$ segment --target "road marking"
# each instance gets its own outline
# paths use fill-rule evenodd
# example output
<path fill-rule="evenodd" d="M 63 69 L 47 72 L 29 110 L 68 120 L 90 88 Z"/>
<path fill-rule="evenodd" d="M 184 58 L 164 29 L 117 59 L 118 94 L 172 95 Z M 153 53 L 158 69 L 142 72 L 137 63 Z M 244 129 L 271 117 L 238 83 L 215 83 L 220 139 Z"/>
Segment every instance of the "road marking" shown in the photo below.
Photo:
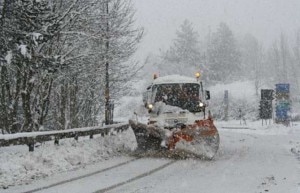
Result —
<path fill-rule="evenodd" d="M 28 191 L 22 193 L 32 193 L 47 189 L 57 186 L 61 185 L 77 180 L 92 176 L 97 174 L 102 173 L 115 168 L 122 166 L 137 160 L 142 159 L 140 158 L 136 158 L 123 162 L 119 164 L 97 171 L 87 174 L 77 177 L 66 180 L 52 184 L 51 185 L 38 188 Z"/>
<path fill-rule="evenodd" d="M 103 193 L 111 190 L 116 188 L 127 184 L 140 179 L 144 177 L 148 176 L 152 174 L 169 166 L 178 161 L 176 160 L 172 160 L 174 161 L 171 161 L 155 169 L 154 169 L 142 174 L 135 177 L 127 180 L 125 181 L 111 186 L 94 192 L 95 193 Z"/>
<path fill-rule="evenodd" d="M 223 129 L 244 129 L 251 130 L 255 130 L 257 129 L 246 127 L 220 127 Z"/>

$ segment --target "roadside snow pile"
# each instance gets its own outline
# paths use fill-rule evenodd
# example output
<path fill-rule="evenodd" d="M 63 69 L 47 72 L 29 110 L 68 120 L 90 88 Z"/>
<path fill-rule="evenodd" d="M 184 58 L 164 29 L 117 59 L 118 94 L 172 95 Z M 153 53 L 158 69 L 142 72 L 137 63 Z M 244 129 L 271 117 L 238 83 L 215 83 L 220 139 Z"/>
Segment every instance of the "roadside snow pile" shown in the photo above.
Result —
<path fill-rule="evenodd" d="M 141 95 L 136 95 L 138 96 L 125 96 L 121 98 L 118 105 L 116 106 L 115 113 L 114 117 L 116 117 L 115 120 L 124 122 L 128 122 L 128 120 L 134 118 L 134 112 L 135 112 L 140 116 L 146 115 L 148 113 L 146 109 L 143 104 Z"/>
<path fill-rule="evenodd" d="M 222 95 L 220 96 L 224 97 L 224 91 L 227 90 L 228 90 L 229 94 L 229 98 L 230 96 L 233 98 L 241 98 L 239 99 L 245 98 L 253 101 L 253 96 L 255 96 L 255 91 L 254 82 L 252 81 L 239 81 L 241 82 L 236 82 L 229 84 L 218 84 L 209 88 L 213 96 Z"/>
<path fill-rule="evenodd" d="M 233 120 L 229 121 L 216 121 L 215 123 L 216 127 L 220 130 L 224 129 L 224 130 L 236 132 L 241 133 L 245 133 L 263 135 L 299 135 L 300 133 L 300 123 L 294 123 L 290 126 L 285 126 L 281 124 L 276 124 L 271 121 L 272 122 L 267 121 L 267 124 L 264 120 L 264 125 L 262 125 L 262 121 L 261 120 L 257 121 L 247 121 L 246 124 L 243 121 L 241 122 L 237 120 Z"/>
<path fill-rule="evenodd" d="M 295 147 L 291 148 L 291 152 L 297 155 L 297 157 L 298 155 L 300 160 L 300 144 Z"/>
<path fill-rule="evenodd" d="M 211 93 L 210 107 L 212 111 L 213 117 L 216 119 L 223 119 L 225 114 L 224 111 L 225 107 L 224 100 L 224 96 L 225 90 L 228 90 L 228 94 L 229 106 L 228 113 L 229 119 L 238 119 L 239 115 L 239 108 L 242 112 L 242 116 L 246 119 L 251 120 L 256 120 L 258 116 L 259 99 L 260 95 L 258 96 L 255 95 L 255 89 L 253 81 L 243 81 L 239 82 L 235 82 L 230 84 L 220 84 L 210 87 L 209 89 Z"/>
<path fill-rule="evenodd" d="M 300 140 L 297 142 L 291 142 L 293 141 L 289 142 L 294 146 L 291 148 L 291 152 L 294 153 L 298 160 L 300 161 Z"/>
<path fill-rule="evenodd" d="M 273 135 L 287 135 L 300 134 L 300 127 L 298 126 L 285 126 L 281 124 L 270 124 L 272 125 L 265 126 L 263 127 L 262 125 L 260 129 L 258 129 L 258 134 Z"/>
<path fill-rule="evenodd" d="M 98 137 L 92 140 L 88 139 L 79 138 L 79 141 L 72 139 L 61 140 L 59 146 L 53 145 L 53 141 L 45 143 L 36 148 L 34 152 L 28 152 L 28 146 L 16 146 L 0 148 L 0 188 L 7 188 L 15 185 L 26 184 L 36 179 L 42 178 L 50 175 L 77 169 L 84 167 L 89 164 L 103 161 L 119 155 L 128 153 L 136 147 L 135 137 L 131 129 L 128 130 L 113 136 Z"/>

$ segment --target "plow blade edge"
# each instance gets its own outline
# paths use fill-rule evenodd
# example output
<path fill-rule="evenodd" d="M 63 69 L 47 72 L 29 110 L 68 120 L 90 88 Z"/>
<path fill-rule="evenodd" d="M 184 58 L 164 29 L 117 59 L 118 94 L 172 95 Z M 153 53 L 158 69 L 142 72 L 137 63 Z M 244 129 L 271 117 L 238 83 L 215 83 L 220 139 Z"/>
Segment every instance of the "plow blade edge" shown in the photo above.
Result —
<path fill-rule="evenodd" d="M 174 157 L 174 155 L 184 158 L 189 157 L 194 157 L 206 159 L 212 159 L 218 151 L 220 141 L 219 134 L 211 119 L 197 121 L 192 125 L 188 125 L 182 128 L 174 128 L 170 130 L 168 129 L 161 128 L 155 125 L 148 125 L 130 120 L 129 119 L 129 123 L 134 132 L 137 142 L 138 148 L 136 149 L 140 152 L 155 151 L 162 152 L 169 157 Z"/>

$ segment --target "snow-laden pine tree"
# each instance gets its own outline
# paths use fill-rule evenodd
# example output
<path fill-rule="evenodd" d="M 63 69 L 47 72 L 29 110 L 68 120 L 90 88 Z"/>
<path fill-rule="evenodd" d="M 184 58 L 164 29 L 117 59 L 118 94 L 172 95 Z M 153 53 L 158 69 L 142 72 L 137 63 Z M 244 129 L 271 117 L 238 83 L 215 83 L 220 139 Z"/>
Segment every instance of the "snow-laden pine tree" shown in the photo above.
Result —
<path fill-rule="evenodd" d="M 209 70 L 207 71 L 209 78 L 209 82 L 219 82 L 230 81 L 235 79 L 240 76 L 241 65 L 240 58 L 240 54 L 237 45 L 236 41 L 232 32 L 229 28 L 226 23 L 220 23 L 220 24 L 216 32 L 211 35 L 210 43 L 208 43 L 207 56 L 207 66 Z"/>
<path fill-rule="evenodd" d="M 294 81 L 293 81 L 295 85 L 295 89 L 298 91 L 296 92 L 297 96 L 299 96 L 300 94 L 300 76 L 299 78 L 300 70 L 300 31 L 299 29 L 296 33 L 296 35 L 293 48 L 293 61 L 292 65 L 293 69 L 292 72 L 292 76 Z M 300 103 L 300 97 L 297 98 Z"/>
<path fill-rule="evenodd" d="M 296 33 L 295 39 L 294 39 L 292 47 L 293 49 L 292 54 L 293 58 L 291 68 L 292 66 L 291 77 L 293 92 L 293 96 L 291 96 L 291 97 L 293 104 L 293 109 L 292 109 L 295 114 L 298 114 L 298 119 L 299 121 L 300 105 L 300 76 L 299 78 L 300 70 L 300 31 L 299 29 Z M 297 118 L 295 117 L 294 117 L 295 119 Z"/>
<path fill-rule="evenodd" d="M 274 41 L 272 45 L 269 49 L 268 51 L 267 64 L 268 72 L 267 76 L 268 82 L 270 86 L 279 83 L 288 83 L 289 81 L 290 74 L 292 70 L 291 67 L 291 55 L 289 46 L 286 38 L 285 35 L 281 34 L 279 40 Z"/>
<path fill-rule="evenodd" d="M 299 93 L 299 75 L 300 69 L 298 64 L 299 60 L 299 39 L 296 34 L 295 41 L 294 39 L 292 46 L 289 42 L 287 36 L 282 33 L 278 40 L 274 41 L 272 45 L 269 50 L 267 60 L 267 68 L 269 69 L 267 77 L 268 78 L 269 86 L 273 86 L 279 83 L 289 83 L 291 92 L 291 98 L 296 98 Z"/>
<path fill-rule="evenodd" d="M 195 72 L 200 70 L 203 71 L 205 70 L 205 65 L 203 62 L 201 55 L 198 36 L 198 34 L 193 28 L 192 23 L 187 20 L 184 20 L 180 27 L 176 32 L 176 37 L 173 41 L 173 43 L 170 47 L 166 52 L 162 54 L 162 62 L 158 66 L 160 73 L 165 74 L 177 74 L 189 76 L 193 76 Z"/>
<path fill-rule="evenodd" d="M 14 0 L 10 1 L 3 1 L 1 23 L 2 27 L 1 36 L 4 40 L 6 48 L 1 50 L 1 58 L 5 59 L 1 66 L 1 82 L 5 83 L 1 85 L 1 113 L 6 114 L 2 123 L 4 128 L 9 132 L 37 130 L 47 113 L 47 109 L 49 104 L 49 82 L 47 81 L 49 72 L 53 72 L 57 67 L 54 59 L 48 56 L 49 42 L 55 37 L 54 32 L 56 25 L 52 22 L 56 19 L 52 12 L 51 8 L 48 1 L 22 0 Z"/>
<path fill-rule="evenodd" d="M 264 59 L 265 59 L 264 51 L 262 46 L 255 37 L 249 34 L 247 34 L 242 42 L 241 49 L 241 56 L 242 62 L 241 67 L 242 73 L 244 77 L 250 80 L 254 80 L 254 83 L 256 96 L 259 96 L 259 90 L 262 88 L 264 80 L 264 72 L 266 71 L 264 63 L 265 63 Z"/>

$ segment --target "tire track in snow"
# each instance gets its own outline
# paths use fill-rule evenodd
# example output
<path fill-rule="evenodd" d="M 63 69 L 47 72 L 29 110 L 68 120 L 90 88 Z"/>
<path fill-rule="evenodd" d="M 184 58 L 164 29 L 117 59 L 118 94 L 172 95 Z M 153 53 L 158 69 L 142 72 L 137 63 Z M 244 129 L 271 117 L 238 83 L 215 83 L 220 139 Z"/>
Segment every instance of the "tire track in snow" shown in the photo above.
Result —
<path fill-rule="evenodd" d="M 144 173 L 132 178 L 127 180 L 111 186 L 97 191 L 93 193 L 104 193 L 106 192 L 114 189 L 128 184 L 135 181 L 140 179 L 151 175 L 177 162 L 177 160 L 173 160 L 159 167 Z"/>
<path fill-rule="evenodd" d="M 296 146 L 295 144 L 290 150 L 292 154 L 293 152 L 293 154 L 298 161 L 299 165 L 298 166 L 298 171 L 300 174 L 300 142 L 296 142 Z M 300 182 L 299 180 L 298 187 L 299 193 L 300 191 Z"/>
<path fill-rule="evenodd" d="M 130 160 L 129 160 L 113 166 L 103 169 L 90 173 L 80 176 L 66 180 L 59 182 L 46 186 L 38 188 L 24 192 L 22 193 L 32 193 L 40 191 L 47 189 L 52 188 L 56 186 L 62 185 L 67 183 L 72 182 L 76 180 L 78 180 L 95 175 L 101 173 L 111 170 L 116 168 L 130 163 L 138 160 L 142 158 L 135 158 Z"/>

